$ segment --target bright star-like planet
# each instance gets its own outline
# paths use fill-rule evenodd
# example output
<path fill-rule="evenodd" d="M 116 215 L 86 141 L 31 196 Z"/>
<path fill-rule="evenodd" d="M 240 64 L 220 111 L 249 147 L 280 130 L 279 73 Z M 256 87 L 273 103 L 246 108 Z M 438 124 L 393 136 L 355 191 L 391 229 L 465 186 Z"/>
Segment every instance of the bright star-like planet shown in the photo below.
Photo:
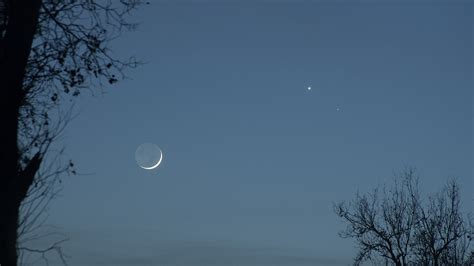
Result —
<path fill-rule="evenodd" d="M 312 89 L 310 85 L 309 87 L 308 85 L 307 90 L 311 90 Z"/>

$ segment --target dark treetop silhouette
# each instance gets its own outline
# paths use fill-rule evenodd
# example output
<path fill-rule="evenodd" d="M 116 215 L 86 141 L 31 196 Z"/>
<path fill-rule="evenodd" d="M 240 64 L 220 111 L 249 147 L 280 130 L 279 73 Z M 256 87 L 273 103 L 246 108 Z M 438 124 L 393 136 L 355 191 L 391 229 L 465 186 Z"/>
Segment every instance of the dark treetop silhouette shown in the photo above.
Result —
<path fill-rule="evenodd" d="M 364 195 L 357 194 L 356 199 L 349 203 L 341 202 L 334 207 L 338 216 L 346 222 L 348 228 L 340 233 L 342 237 L 355 239 L 358 246 L 358 253 L 354 261 L 357 266 L 366 261 L 373 261 L 377 264 L 404 265 L 474 265 L 474 251 L 471 237 L 474 233 L 474 221 L 471 213 L 466 216 L 463 215 L 459 191 L 459 185 L 452 178 L 440 192 L 427 198 L 423 198 L 419 190 L 418 179 L 413 169 L 408 169 L 395 179 L 392 187 L 384 187 L 382 192 L 376 189 L 371 193 Z"/>
<path fill-rule="evenodd" d="M 134 60 L 122 61 L 111 56 L 108 46 L 108 41 L 116 37 L 125 29 L 133 29 L 135 25 L 127 22 L 126 18 L 130 11 L 136 8 L 141 2 L 136 0 L 116 1 L 87 1 L 22 0 L 16 1 L 0 1 L 0 120 L 2 124 L 1 136 L 2 146 L 0 153 L 0 229 L 0 265 L 16 265 L 18 256 L 18 225 L 27 223 L 19 219 L 32 217 L 29 215 L 21 216 L 20 207 L 23 201 L 31 196 L 33 200 L 52 196 L 45 193 L 38 194 L 34 187 L 48 182 L 54 174 L 37 174 L 52 142 L 67 122 L 68 116 L 63 113 L 53 118 L 50 111 L 58 107 L 61 100 L 79 95 L 81 89 L 99 87 L 106 82 L 112 84 L 119 80 L 116 75 L 123 75 L 123 69 L 137 65 Z M 52 171 L 69 171 L 72 163 Z"/>

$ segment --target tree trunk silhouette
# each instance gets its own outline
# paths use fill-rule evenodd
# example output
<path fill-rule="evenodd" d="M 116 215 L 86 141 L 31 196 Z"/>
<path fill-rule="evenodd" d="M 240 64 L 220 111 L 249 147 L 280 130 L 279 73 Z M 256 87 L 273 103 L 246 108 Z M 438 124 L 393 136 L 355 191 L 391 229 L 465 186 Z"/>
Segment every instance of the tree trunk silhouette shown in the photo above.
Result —
<path fill-rule="evenodd" d="M 127 16 L 143 2 L 138 0 L 104 1 L 10 0 L 0 0 L 0 168 L 0 266 L 18 265 L 18 250 L 41 253 L 43 257 L 46 251 L 27 249 L 17 240 L 31 229 L 31 224 L 27 222 L 33 213 L 24 213 L 22 208 L 26 202 L 30 205 L 54 195 L 51 191 L 44 189 L 54 185 L 57 175 L 64 172 L 75 174 L 72 162 L 55 170 L 50 175 L 38 171 L 43 158 L 47 154 L 49 146 L 62 130 L 70 117 L 67 113 L 50 120 L 49 112 L 58 109 L 60 100 L 76 98 L 83 88 L 102 88 L 104 82 L 111 84 L 118 82 L 119 75 L 124 78 L 123 69 L 137 66 L 138 62 L 132 58 L 124 61 L 116 58 L 109 53 L 107 43 L 116 37 L 117 32 L 134 29 L 137 24 L 128 22 Z M 106 31 L 109 27 L 115 30 Z M 83 22 L 90 19 L 90 23 Z"/>
<path fill-rule="evenodd" d="M 5 34 L 0 43 L 0 119 L 2 123 L 1 140 L 2 146 L 0 150 L 0 239 L 0 264 L 4 266 L 17 265 L 17 231 L 20 205 L 26 194 L 39 165 L 40 157 L 33 161 L 23 170 L 19 167 L 18 130 L 18 120 L 20 107 L 24 99 L 23 80 L 25 75 L 27 60 L 30 53 L 33 40 L 37 26 L 41 0 L 17 0 L 8 2 L 8 21 Z"/>

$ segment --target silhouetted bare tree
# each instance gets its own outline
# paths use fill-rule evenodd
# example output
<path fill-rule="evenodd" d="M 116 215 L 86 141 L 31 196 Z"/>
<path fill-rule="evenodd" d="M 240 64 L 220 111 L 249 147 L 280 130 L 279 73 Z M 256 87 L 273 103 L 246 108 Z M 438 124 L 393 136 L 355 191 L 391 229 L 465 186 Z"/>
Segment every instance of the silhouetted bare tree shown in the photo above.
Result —
<path fill-rule="evenodd" d="M 335 205 L 335 213 L 347 223 L 347 228 L 339 234 L 345 238 L 355 238 L 359 247 L 359 251 L 354 261 L 356 266 L 366 261 L 376 261 L 385 260 L 387 264 L 400 265 L 472 265 L 474 254 L 471 245 L 471 239 L 473 232 L 472 220 L 471 216 L 464 217 L 461 212 L 459 188 L 455 180 L 450 180 L 442 191 L 428 198 L 428 202 L 423 201 L 420 195 L 418 183 L 419 179 L 413 169 L 408 169 L 398 177 L 394 179 L 394 184 L 388 189 L 384 187 L 381 192 L 377 189 L 365 195 L 357 194 L 355 200 L 348 203 L 342 202 Z"/>
<path fill-rule="evenodd" d="M 68 121 L 68 113 L 64 111 L 64 103 L 71 101 L 84 89 L 100 88 L 105 83 L 113 84 L 123 77 L 123 70 L 128 67 L 135 67 L 137 62 L 133 60 L 120 60 L 113 56 L 109 48 L 109 42 L 119 36 L 122 31 L 135 28 L 135 24 L 127 22 L 128 13 L 141 4 L 141 0 L 101 0 L 0 0 L 0 121 L 2 121 L 0 159 L 0 255 L 0 265 L 16 265 L 18 258 L 18 229 L 21 224 L 22 231 L 32 229 L 32 223 L 37 216 L 32 214 L 39 210 L 45 200 L 53 195 L 51 187 L 55 182 L 58 172 L 71 171 L 72 164 L 68 163 L 64 166 L 60 166 L 48 172 L 39 173 L 53 142 Z M 24 215 L 20 216 L 20 210 L 24 211 Z"/>

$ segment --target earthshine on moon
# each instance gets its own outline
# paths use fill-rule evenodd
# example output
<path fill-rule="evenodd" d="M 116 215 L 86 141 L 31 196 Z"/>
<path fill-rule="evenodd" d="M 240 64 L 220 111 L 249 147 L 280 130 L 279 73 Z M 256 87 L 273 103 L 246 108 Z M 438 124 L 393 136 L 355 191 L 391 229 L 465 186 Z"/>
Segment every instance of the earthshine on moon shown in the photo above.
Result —
<path fill-rule="evenodd" d="M 150 143 L 142 143 L 137 149 L 135 153 L 135 158 L 137 163 L 140 168 L 147 170 L 151 170 L 157 168 L 161 163 L 163 158 L 163 154 L 161 150 L 156 144 Z"/>

